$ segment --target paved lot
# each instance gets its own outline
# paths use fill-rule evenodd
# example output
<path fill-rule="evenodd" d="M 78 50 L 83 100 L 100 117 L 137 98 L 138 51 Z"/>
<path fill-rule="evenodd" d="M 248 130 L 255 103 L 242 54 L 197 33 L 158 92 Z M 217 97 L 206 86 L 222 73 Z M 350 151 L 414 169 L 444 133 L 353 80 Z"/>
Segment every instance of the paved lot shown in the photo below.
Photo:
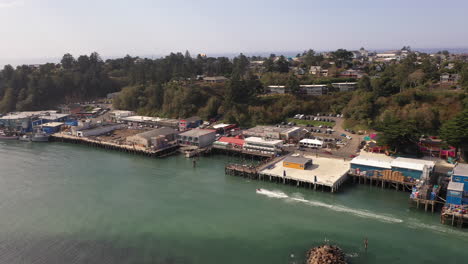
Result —
<path fill-rule="evenodd" d="M 311 158 L 313 162 L 313 166 L 304 170 L 283 167 L 283 160 L 281 160 L 269 168 L 263 169 L 260 173 L 269 175 L 273 175 L 279 177 L 283 177 L 284 172 L 286 172 L 286 178 L 289 179 L 298 180 L 304 182 L 314 183 L 314 176 L 318 177 L 317 178 L 317 184 L 328 186 L 332 186 L 336 184 L 348 171 L 350 166 L 348 161 L 342 159 L 319 157 L 309 155 L 305 155 L 306 158 Z"/>

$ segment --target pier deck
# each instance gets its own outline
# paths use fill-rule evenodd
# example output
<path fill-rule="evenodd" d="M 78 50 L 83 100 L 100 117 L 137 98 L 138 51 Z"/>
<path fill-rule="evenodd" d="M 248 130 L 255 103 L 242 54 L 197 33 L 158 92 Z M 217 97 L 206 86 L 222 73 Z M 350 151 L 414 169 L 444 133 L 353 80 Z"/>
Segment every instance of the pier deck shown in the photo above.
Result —
<path fill-rule="evenodd" d="M 368 176 L 350 173 L 348 174 L 353 178 L 353 182 L 355 183 L 364 184 L 368 184 L 372 185 L 379 186 L 382 188 L 395 188 L 396 190 L 407 191 L 411 191 L 413 186 L 417 185 L 416 184 L 415 182 L 411 182 L 401 181 L 383 178 L 384 177 L 374 176 Z"/>
<path fill-rule="evenodd" d="M 313 159 L 314 166 L 305 170 L 301 170 L 283 167 L 282 163 L 285 156 L 284 156 L 271 160 L 269 160 L 258 166 L 235 164 L 230 164 L 225 167 L 226 174 L 254 179 L 270 181 L 279 183 L 296 185 L 297 187 L 301 187 L 317 189 L 328 190 L 335 193 L 346 179 L 349 166 L 349 162 L 341 159 L 325 158 L 317 157 Z M 286 172 L 286 176 L 284 176 L 284 172 Z"/>
<path fill-rule="evenodd" d="M 59 133 L 57 133 L 50 136 L 53 141 L 55 141 L 78 144 L 82 144 L 101 148 L 120 151 L 130 153 L 143 155 L 151 157 L 160 157 L 169 155 L 173 153 L 177 150 L 178 146 L 176 145 L 172 145 L 162 149 L 154 150 L 148 149 L 140 146 L 119 144 L 85 137 L 80 137 Z"/>

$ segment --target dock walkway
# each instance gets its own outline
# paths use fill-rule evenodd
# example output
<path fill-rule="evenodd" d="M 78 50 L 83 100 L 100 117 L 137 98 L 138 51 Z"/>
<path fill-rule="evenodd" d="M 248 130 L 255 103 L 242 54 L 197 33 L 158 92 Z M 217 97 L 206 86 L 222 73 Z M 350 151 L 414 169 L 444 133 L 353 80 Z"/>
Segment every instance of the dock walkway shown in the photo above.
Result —
<path fill-rule="evenodd" d="M 51 135 L 52 141 L 86 145 L 110 150 L 114 150 L 129 153 L 142 155 L 150 157 L 161 157 L 169 155 L 174 152 L 178 149 L 178 145 L 172 145 L 162 149 L 154 150 L 148 149 L 141 146 L 131 145 L 118 144 L 106 141 L 98 140 L 85 137 L 80 137 L 59 133 Z"/>

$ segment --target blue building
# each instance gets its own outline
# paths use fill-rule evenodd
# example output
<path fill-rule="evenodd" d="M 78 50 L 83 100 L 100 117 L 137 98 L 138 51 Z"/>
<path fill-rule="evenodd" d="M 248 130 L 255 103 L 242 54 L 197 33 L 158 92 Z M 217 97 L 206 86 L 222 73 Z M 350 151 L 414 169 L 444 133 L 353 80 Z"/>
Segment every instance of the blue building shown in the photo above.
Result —
<path fill-rule="evenodd" d="M 405 158 L 399 157 L 391 162 L 392 171 L 398 171 L 402 173 L 406 177 L 410 177 L 416 179 L 424 179 L 429 177 L 430 173 L 432 173 L 435 166 L 435 162 L 426 160 L 419 159 Z"/>
<path fill-rule="evenodd" d="M 435 166 L 435 162 L 426 160 L 408 158 L 404 158 L 398 157 L 397 159 L 388 156 L 377 154 L 364 154 L 354 158 L 351 162 L 351 169 L 358 169 L 361 171 L 378 171 L 389 170 L 401 172 L 403 176 L 416 179 L 427 179 L 432 172 Z"/>
<path fill-rule="evenodd" d="M 32 132 L 34 126 L 35 127 L 40 126 L 46 123 L 53 122 L 64 122 L 68 120 L 69 116 L 68 114 L 61 114 L 56 111 L 32 111 L 28 112 L 16 112 L 0 117 L 0 126 L 10 130 L 21 132 Z"/>
<path fill-rule="evenodd" d="M 53 134 L 59 132 L 60 132 L 61 128 L 64 124 L 65 123 L 57 122 L 48 122 L 50 123 L 46 123 L 42 125 L 41 126 L 43 131 L 48 134 Z"/>
<path fill-rule="evenodd" d="M 466 184 L 460 182 L 456 182 L 450 181 L 447 190 L 446 204 L 458 205 L 462 205 L 464 202 L 463 203 L 463 198 L 464 186 L 466 186 Z"/>
<path fill-rule="evenodd" d="M 463 191 L 463 202 L 464 204 L 468 204 L 468 164 L 462 164 L 458 163 L 453 169 L 451 181 L 453 182 L 460 183 L 464 184 Z"/>

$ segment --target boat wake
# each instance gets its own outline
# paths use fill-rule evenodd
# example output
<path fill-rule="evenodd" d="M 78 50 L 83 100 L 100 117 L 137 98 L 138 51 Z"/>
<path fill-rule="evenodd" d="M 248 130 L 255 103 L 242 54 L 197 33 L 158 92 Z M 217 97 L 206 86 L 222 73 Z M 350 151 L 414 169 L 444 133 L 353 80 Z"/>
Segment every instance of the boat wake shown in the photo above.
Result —
<path fill-rule="evenodd" d="M 409 219 L 409 224 L 407 225 L 411 228 L 416 229 L 426 229 L 434 232 L 446 234 L 463 236 L 464 237 L 468 237 L 468 233 L 466 232 L 460 231 L 459 229 L 455 230 L 449 227 L 442 225 L 434 225 L 422 223 L 420 223 L 420 220 L 416 219 Z"/>
<path fill-rule="evenodd" d="M 328 204 L 322 202 L 311 200 L 307 200 L 303 198 L 299 197 L 291 197 L 284 193 L 279 191 L 271 191 L 263 189 L 257 189 L 257 194 L 264 195 L 273 198 L 283 199 L 287 201 L 298 202 L 306 204 L 311 206 L 318 207 L 326 208 L 333 211 L 346 213 L 365 218 L 374 219 L 385 222 L 392 223 L 402 223 L 403 220 L 389 216 L 385 215 L 377 214 L 373 212 L 365 210 L 354 209 L 344 206 Z"/>

